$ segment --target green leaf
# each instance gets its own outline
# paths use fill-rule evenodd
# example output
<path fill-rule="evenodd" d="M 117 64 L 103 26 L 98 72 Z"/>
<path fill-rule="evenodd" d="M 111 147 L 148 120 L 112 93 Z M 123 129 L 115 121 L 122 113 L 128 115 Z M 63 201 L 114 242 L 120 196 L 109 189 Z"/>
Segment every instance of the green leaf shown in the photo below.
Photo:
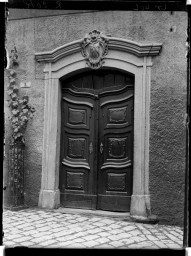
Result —
<path fill-rule="evenodd" d="M 12 120 L 13 124 L 14 123 L 18 122 L 18 117 L 13 117 Z"/>
<path fill-rule="evenodd" d="M 23 114 L 24 112 L 26 114 L 28 111 L 28 109 L 24 108 L 23 110 Z"/>
<path fill-rule="evenodd" d="M 11 84 L 16 82 L 15 78 L 11 78 L 10 81 Z"/>
<path fill-rule="evenodd" d="M 10 72 L 11 77 L 12 76 L 16 74 L 16 72 L 12 69 Z"/>
<path fill-rule="evenodd" d="M 12 103 L 12 107 L 16 107 L 14 108 L 18 107 L 18 102 L 17 101 L 13 101 Z"/>
<path fill-rule="evenodd" d="M 14 85 L 13 88 L 14 91 L 18 91 L 19 90 L 18 86 Z"/>
<path fill-rule="evenodd" d="M 11 97 L 12 99 L 16 99 L 17 98 L 17 94 L 13 93 L 12 92 Z"/>
<path fill-rule="evenodd" d="M 15 109 L 11 111 L 14 116 L 18 115 L 19 111 L 20 110 L 15 110 Z"/>
<path fill-rule="evenodd" d="M 13 90 L 8 90 L 7 93 L 9 96 L 13 93 Z"/>
<path fill-rule="evenodd" d="M 14 133 L 16 133 L 20 130 L 17 128 L 16 128 L 14 129 Z"/>

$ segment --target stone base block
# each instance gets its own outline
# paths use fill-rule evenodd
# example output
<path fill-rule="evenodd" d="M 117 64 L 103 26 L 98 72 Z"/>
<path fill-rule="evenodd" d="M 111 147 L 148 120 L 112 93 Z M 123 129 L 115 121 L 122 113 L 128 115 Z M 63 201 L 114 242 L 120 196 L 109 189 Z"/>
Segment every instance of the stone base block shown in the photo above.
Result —
<path fill-rule="evenodd" d="M 40 193 L 39 198 L 39 202 L 38 206 L 42 208 L 50 209 L 54 209 L 59 207 L 60 205 L 60 191 L 58 190 L 41 190 Z"/>
<path fill-rule="evenodd" d="M 130 213 L 131 217 L 136 216 L 137 218 L 137 216 L 141 217 L 146 218 L 151 215 L 150 200 L 150 196 L 148 195 L 133 195 L 131 196 L 131 200 Z"/>
<path fill-rule="evenodd" d="M 157 216 L 155 215 L 151 215 L 147 217 L 136 216 L 132 216 L 130 217 L 131 221 L 139 223 L 151 224 L 155 224 L 159 222 L 159 220 Z"/>

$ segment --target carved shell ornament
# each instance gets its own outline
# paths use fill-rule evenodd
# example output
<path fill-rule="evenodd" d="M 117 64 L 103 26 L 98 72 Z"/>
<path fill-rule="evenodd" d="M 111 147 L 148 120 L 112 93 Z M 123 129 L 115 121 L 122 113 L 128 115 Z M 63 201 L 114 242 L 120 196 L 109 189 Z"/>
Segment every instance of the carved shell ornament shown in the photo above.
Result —
<path fill-rule="evenodd" d="M 105 36 L 100 32 L 96 30 L 93 30 L 91 33 L 90 31 L 88 35 L 87 33 L 81 43 L 83 57 L 85 57 L 87 65 L 91 68 L 94 69 L 99 69 L 102 65 L 104 62 L 103 57 L 107 55 L 108 51 L 108 38 Z"/>

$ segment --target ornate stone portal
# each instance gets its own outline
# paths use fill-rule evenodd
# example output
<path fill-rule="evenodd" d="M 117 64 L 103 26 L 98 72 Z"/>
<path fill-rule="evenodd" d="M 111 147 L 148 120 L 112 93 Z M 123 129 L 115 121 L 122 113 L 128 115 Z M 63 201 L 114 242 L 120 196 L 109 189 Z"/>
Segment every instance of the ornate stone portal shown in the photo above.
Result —
<path fill-rule="evenodd" d="M 51 209 L 59 207 L 60 201 L 59 179 L 60 153 L 61 115 L 61 85 L 60 78 L 73 72 L 87 70 L 85 60 L 81 53 L 83 45 L 83 52 L 91 68 L 98 68 L 102 66 L 106 68 L 116 68 L 129 72 L 135 76 L 134 109 L 134 144 L 133 149 L 134 153 L 133 162 L 133 193 L 131 197 L 131 203 L 130 212 L 131 216 L 142 218 L 147 218 L 151 213 L 149 189 L 149 141 L 150 119 L 150 96 L 151 78 L 152 56 L 158 55 L 162 47 L 162 43 L 152 43 L 144 44 L 120 38 L 110 37 L 108 43 L 103 36 L 95 31 L 90 33 L 85 39 L 80 39 L 47 52 L 36 53 L 35 56 L 38 62 L 46 62 L 45 69 L 45 83 L 44 130 L 43 145 L 42 168 L 42 178 L 41 189 L 39 197 L 39 206 L 45 208 Z M 120 117 L 117 121 L 124 122 L 126 118 L 121 109 Z M 112 117 L 112 122 L 116 122 L 116 113 Z M 68 184 L 71 186 L 81 186 L 81 184 Z M 83 122 L 83 118 L 79 117 L 79 121 Z M 123 176 L 119 179 L 123 180 Z M 90 47 L 92 49 L 90 54 Z M 112 177 L 110 177 L 112 183 Z"/>
<path fill-rule="evenodd" d="M 100 32 L 96 30 L 93 30 L 93 31 L 86 35 L 82 41 L 81 45 L 82 49 L 82 56 L 86 58 L 86 62 L 89 67 L 93 69 L 99 69 L 102 65 L 104 62 L 103 57 L 107 55 L 108 53 L 108 38 L 107 38 Z"/>

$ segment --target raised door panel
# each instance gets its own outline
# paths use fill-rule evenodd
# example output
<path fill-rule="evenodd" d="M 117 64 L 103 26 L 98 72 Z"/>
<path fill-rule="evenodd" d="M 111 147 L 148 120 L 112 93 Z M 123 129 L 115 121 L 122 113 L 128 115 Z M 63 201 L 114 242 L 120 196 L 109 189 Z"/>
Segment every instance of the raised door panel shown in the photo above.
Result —
<path fill-rule="evenodd" d="M 61 204 L 66 207 L 89 208 L 96 208 L 96 200 L 95 189 L 96 185 L 94 181 L 96 173 L 94 169 L 94 145 L 95 135 L 94 124 L 95 120 L 94 115 L 94 96 L 88 93 L 83 93 L 83 101 L 82 98 L 82 94 L 68 88 L 63 95 L 62 114 L 63 117 L 62 122 L 63 122 L 62 129 L 63 129 L 62 136 L 62 145 L 63 149 L 62 156 L 62 165 L 60 178 L 61 200 Z"/>
<path fill-rule="evenodd" d="M 132 191 L 132 161 L 133 157 L 132 153 L 133 133 L 133 90 L 129 90 L 127 87 L 114 93 L 112 92 L 100 95 L 100 113 L 99 120 L 100 156 L 98 179 L 98 208 L 103 210 L 124 211 L 129 211 L 130 202 L 130 198 Z"/>

